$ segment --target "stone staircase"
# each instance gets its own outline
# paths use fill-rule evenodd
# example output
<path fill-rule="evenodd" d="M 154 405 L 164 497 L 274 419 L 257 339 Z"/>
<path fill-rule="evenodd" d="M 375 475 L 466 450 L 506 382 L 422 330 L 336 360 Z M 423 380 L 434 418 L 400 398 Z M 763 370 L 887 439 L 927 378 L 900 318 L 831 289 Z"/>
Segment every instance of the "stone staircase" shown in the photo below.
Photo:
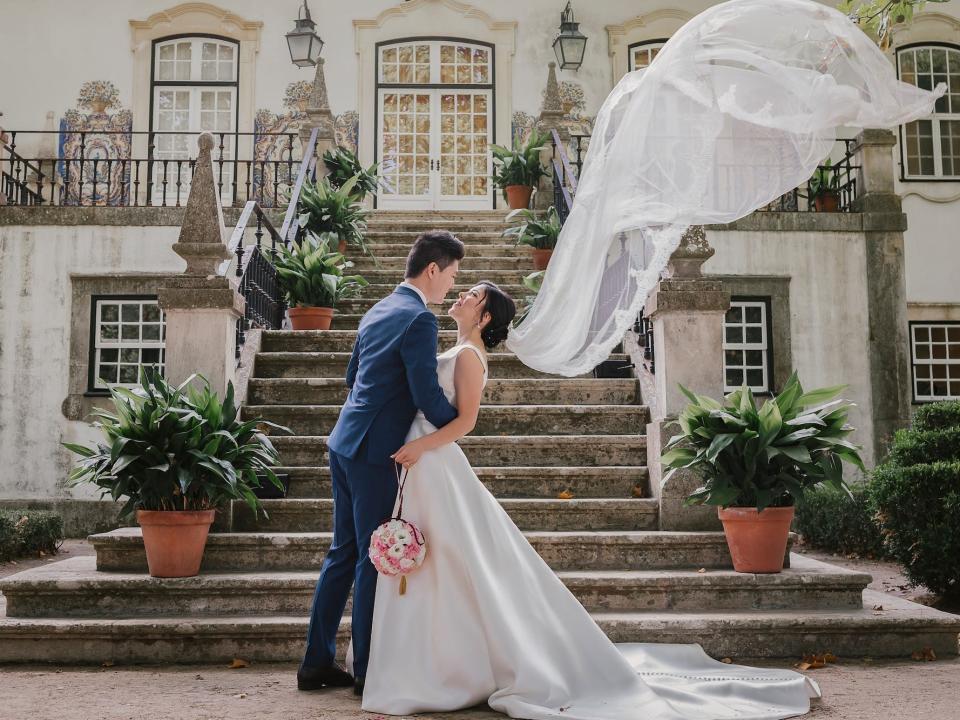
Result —
<path fill-rule="evenodd" d="M 613 640 L 620 642 L 697 642 L 716 657 L 798 657 L 804 653 L 829 650 L 840 656 L 900 656 L 930 646 L 940 655 L 956 655 L 960 618 L 865 590 L 870 577 L 793 554 L 781 575 L 749 575 L 733 573 L 723 533 L 658 531 L 658 507 L 647 486 L 645 427 L 648 417 L 635 379 L 556 378 L 527 369 L 509 352 L 490 354 L 490 378 L 476 430 L 460 443 L 478 474 L 539 552 Z M 298 659 L 302 653 L 312 592 L 330 539 L 332 504 L 324 443 L 346 394 L 343 377 L 361 314 L 399 282 L 407 250 L 421 228 L 449 227 L 468 245 L 458 288 L 489 278 L 522 297 L 521 278 L 533 269 L 525 251 L 500 242 L 503 212 L 444 214 L 378 213 L 370 226 L 379 266 L 361 257 L 356 267 L 373 282 L 361 299 L 343 305 L 330 332 L 263 332 L 244 412 L 290 426 L 297 435 L 274 439 L 291 482 L 288 498 L 264 502 L 271 519 L 255 518 L 244 505 L 235 504 L 208 539 L 201 576 L 181 579 L 149 578 L 139 529 L 128 528 L 90 537 L 97 556 L 72 558 L 20 573 L 1 582 L 7 613 L 0 617 L 0 662 L 203 662 L 241 657 L 258 661 Z M 456 341 L 441 310 L 441 350 Z M 349 616 L 341 626 L 342 647 L 348 636 Z"/>

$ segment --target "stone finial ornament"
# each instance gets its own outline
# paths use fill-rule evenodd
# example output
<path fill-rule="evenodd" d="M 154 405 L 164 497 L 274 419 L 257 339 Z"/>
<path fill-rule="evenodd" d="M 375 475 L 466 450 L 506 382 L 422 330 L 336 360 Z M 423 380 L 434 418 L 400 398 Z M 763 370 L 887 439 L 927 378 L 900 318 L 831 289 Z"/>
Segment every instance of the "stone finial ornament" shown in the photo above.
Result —
<path fill-rule="evenodd" d="M 223 240 L 223 230 L 224 224 L 221 203 L 212 165 L 211 152 L 215 144 L 214 135 L 205 131 L 198 139 L 199 152 L 194 166 L 189 195 L 178 241 L 172 249 L 187 261 L 186 275 L 201 276 L 214 275 L 221 261 L 229 258 L 230 254 Z"/>

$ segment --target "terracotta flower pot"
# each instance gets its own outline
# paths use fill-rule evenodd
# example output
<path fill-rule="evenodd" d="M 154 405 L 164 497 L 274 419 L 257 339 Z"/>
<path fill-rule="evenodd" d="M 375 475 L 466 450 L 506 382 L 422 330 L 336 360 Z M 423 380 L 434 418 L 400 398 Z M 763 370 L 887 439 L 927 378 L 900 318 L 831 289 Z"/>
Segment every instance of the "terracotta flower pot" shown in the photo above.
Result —
<path fill-rule="evenodd" d="M 814 196 L 814 207 L 817 212 L 836 212 L 839 210 L 840 196 L 838 192 L 827 192 Z"/>
<path fill-rule="evenodd" d="M 794 516 L 794 507 L 769 507 L 759 513 L 756 508 L 740 507 L 718 508 L 718 516 L 722 523 L 735 570 L 746 573 L 777 573 L 782 572 L 790 525 Z"/>
<path fill-rule="evenodd" d="M 507 196 L 508 205 L 511 210 L 522 209 L 528 208 L 533 188 L 525 185 L 510 185 L 505 187 L 505 191 Z"/>
<path fill-rule="evenodd" d="M 137 511 L 137 519 L 142 529 L 149 573 L 152 577 L 195 577 L 199 571 L 210 527 L 215 517 L 215 509 L 199 511 Z"/>
<path fill-rule="evenodd" d="M 288 309 L 288 314 L 291 324 L 293 330 L 329 330 L 331 325 L 335 309 L 326 307 L 303 307 L 299 306 Z"/>
<path fill-rule="evenodd" d="M 535 270 L 546 270 L 547 267 L 553 252 L 553 249 L 544 249 L 532 248 L 532 257 Z"/>

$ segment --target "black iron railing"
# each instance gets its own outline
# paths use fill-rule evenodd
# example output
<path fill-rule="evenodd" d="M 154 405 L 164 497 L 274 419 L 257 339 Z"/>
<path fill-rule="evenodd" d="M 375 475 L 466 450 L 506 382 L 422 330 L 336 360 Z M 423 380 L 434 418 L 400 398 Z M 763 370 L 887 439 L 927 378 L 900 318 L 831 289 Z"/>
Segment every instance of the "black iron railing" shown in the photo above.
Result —
<path fill-rule="evenodd" d="M 553 204 L 558 214 L 561 225 L 565 222 L 572 208 L 577 186 L 577 177 L 574 173 L 564 145 L 556 130 L 551 130 L 553 188 L 554 200 Z M 578 152 L 578 163 L 580 158 Z"/>
<path fill-rule="evenodd" d="M 645 316 L 643 308 L 634 323 L 634 332 L 637 336 L 638 345 L 643 348 L 643 364 L 651 374 L 655 374 L 655 344 L 654 339 L 653 324 L 651 320 Z"/>
<path fill-rule="evenodd" d="M 315 151 L 319 129 L 313 128 L 291 188 L 283 224 L 278 232 L 257 200 L 247 200 L 227 247 L 235 257 L 235 274 L 238 279 L 239 290 L 246 302 L 245 314 L 237 322 L 236 354 L 238 358 L 248 330 L 252 327 L 271 329 L 281 329 L 286 308 L 280 281 L 272 261 L 279 245 L 287 246 L 296 239 L 301 230 L 297 220 L 297 208 L 302 187 L 307 180 L 316 178 L 316 164 Z M 253 244 L 244 247 L 244 239 L 252 218 L 256 219 Z M 221 274 L 226 274 L 229 264 L 228 260 L 221 268 Z M 264 232 L 268 237 L 269 243 L 264 243 Z"/>
<path fill-rule="evenodd" d="M 156 131 L 68 130 L 63 132 L 43 131 L 7 131 L 0 142 L 1 190 L 9 204 L 21 205 L 128 206 L 181 206 L 186 204 L 194 165 L 187 148 L 195 147 L 195 133 Z M 213 166 L 221 201 L 226 206 L 240 206 L 249 200 L 255 200 L 263 207 L 273 207 L 283 204 L 294 182 L 296 170 L 302 156 L 298 133 L 221 133 L 214 133 Z M 35 146 L 57 144 L 57 157 L 40 156 L 38 150 L 30 154 L 20 149 L 24 144 Z"/>

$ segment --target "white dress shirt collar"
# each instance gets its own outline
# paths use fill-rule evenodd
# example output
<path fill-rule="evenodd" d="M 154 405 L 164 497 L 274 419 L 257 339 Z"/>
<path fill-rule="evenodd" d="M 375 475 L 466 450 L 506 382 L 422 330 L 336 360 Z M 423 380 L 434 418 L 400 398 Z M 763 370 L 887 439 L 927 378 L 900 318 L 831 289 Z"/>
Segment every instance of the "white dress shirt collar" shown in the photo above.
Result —
<path fill-rule="evenodd" d="M 426 307 L 428 304 L 427 298 L 424 293 L 419 288 L 412 284 L 406 281 L 402 281 L 398 287 L 405 287 L 411 289 L 416 292 Z"/>

